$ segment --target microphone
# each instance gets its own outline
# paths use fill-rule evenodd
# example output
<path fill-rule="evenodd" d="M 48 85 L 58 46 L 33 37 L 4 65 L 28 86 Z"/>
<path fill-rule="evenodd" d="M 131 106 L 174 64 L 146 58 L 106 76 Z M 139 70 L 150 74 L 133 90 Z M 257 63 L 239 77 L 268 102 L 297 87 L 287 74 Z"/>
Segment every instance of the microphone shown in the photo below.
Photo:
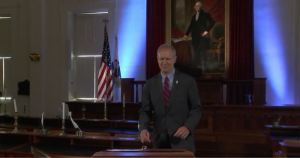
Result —
<path fill-rule="evenodd" d="M 71 121 L 75 129 L 79 129 L 81 132 L 81 130 L 77 124 L 72 118 L 70 115 L 70 117 Z"/>

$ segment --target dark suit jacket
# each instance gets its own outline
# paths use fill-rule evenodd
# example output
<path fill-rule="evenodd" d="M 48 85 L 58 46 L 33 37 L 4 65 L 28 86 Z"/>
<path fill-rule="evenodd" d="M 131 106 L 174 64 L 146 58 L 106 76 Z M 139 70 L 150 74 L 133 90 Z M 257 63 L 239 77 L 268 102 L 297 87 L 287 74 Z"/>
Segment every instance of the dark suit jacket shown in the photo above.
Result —
<path fill-rule="evenodd" d="M 194 135 L 194 131 L 200 119 L 201 115 L 201 108 L 199 96 L 195 79 L 177 70 L 175 70 L 172 89 L 170 95 L 169 106 L 164 105 L 163 91 L 162 82 L 162 78 L 160 73 L 147 81 L 144 87 L 143 94 L 142 103 L 142 107 L 140 111 L 140 117 L 139 119 L 140 131 L 147 129 L 148 130 L 151 117 L 153 111 L 154 121 L 153 142 L 153 146 L 157 147 L 159 142 L 160 134 L 168 132 L 172 148 L 183 148 L 191 151 L 195 153 Z M 173 136 L 177 130 L 180 126 L 184 126 L 189 129 L 190 133 L 186 139 L 181 139 Z"/>
<path fill-rule="evenodd" d="M 213 19 L 211 18 L 210 14 L 205 12 L 201 9 L 199 12 L 199 16 L 197 21 L 195 20 L 196 14 L 193 15 L 189 26 L 186 32 L 186 35 L 189 35 L 191 32 L 193 47 L 194 47 L 194 51 L 199 52 L 199 49 L 208 49 L 209 45 L 209 39 L 207 36 L 203 37 L 200 35 L 205 31 L 209 32 L 214 25 L 215 23 Z"/>

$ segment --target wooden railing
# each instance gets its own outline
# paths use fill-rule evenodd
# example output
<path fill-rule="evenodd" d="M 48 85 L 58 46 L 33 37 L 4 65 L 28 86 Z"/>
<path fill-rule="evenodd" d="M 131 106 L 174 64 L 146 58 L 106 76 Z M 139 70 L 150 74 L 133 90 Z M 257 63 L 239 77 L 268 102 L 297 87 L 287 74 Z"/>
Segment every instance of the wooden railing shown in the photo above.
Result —
<path fill-rule="evenodd" d="M 226 98 L 225 103 L 230 104 L 252 104 L 253 100 L 253 80 L 226 80 L 222 83 L 225 85 L 226 89 L 224 90 L 226 94 Z"/>
<path fill-rule="evenodd" d="M 225 93 L 226 97 L 226 104 L 242 104 L 249 105 L 253 104 L 258 105 L 262 105 L 266 104 L 266 79 L 264 78 L 256 78 L 252 80 L 224 80 L 223 84 L 225 85 L 226 89 Z"/>
<path fill-rule="evenodd" d="M 202 104 L 239 104 L 248 105 L 253 104 L 258 105 L 262 105 L 266 104 L 266 78 L 256 78 L 252 80 L 231 80 L 220 78 L 198 78 L 196 79 L 199 96 Z M 143 89 L 146 81 L 137 81 L 132 78 L 122 79 L 122 94 L 126 92 L 126 102 L 141 102 Z"/>
<path fill-rule="evenodd" d="M 122 78 L 121 81 L 121 93 L 126 95 L 125 100 L 127 102 L 132 102 L 136 103 L 141 102 L 142 97 L 142 93 L 144 86 L 146 82 L 147 81 L 138 81 L 133 79 L 135 78 Z"/>
<path fill-rule="evenodd" d="M 142 100 L 143 89 L 146 82 L 145 81 L 141 81 L 142 80 L 138 81 L 133 81 L 134 88 L 135 94 L 135 98 L 134 102 L 137 103 L 137 102 L 141 102 Z"/>

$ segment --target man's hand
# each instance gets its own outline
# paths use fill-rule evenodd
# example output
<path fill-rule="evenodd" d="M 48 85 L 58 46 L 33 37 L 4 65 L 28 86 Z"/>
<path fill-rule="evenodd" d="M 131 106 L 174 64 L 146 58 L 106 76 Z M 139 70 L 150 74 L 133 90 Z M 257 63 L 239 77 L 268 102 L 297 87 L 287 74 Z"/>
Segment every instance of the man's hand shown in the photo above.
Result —
<path fill-rule="evenodd" d="M 205 36 L 209 33 L 206 31 L 205 31 L 201 34 L 201 36 Z"/>
<path fill-rule="evenodd" d="M 150 135 L 148 131 L 147 130 L 143 130 L 140 134 L 140 139 L 142 143 L 149 142 L 150 143 L 151 142 L 150 139 Z"/>
<path fill-rule="evenodd" d="M 184 40 L 188 39 L 188 37 L 189 36 L 185 35 L 181 38 Z"/>
<path fill-rule="evenodd" d="M 178 137 L 179 138 L 184 139 L 189 135 L 190 131 L 184 126 L 183 126 L 179 128 L 174 135 L 174 137 Z"/>

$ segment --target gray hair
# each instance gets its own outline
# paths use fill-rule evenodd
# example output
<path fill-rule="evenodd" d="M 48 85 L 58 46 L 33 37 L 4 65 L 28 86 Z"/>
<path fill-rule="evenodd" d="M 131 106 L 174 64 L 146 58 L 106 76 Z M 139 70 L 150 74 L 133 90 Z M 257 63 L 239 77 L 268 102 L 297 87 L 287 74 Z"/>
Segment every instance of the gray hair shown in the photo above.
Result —
<path fill-rule="evenodd" d="M 158 55 L 158 52 L 162 49 L 167 48 L 171 49 L 174 56 L 176 56 L 176 51 L 174 47 L 172 45 L 168 44 L 163 44 L 158 48 L 157 53 Z"/>
<path fill-rule="evenodd" d="M 202 2 L 199 1 L 194 4 L 196 5 L 200 5 L 201 8 L 203 6 Z"/>

